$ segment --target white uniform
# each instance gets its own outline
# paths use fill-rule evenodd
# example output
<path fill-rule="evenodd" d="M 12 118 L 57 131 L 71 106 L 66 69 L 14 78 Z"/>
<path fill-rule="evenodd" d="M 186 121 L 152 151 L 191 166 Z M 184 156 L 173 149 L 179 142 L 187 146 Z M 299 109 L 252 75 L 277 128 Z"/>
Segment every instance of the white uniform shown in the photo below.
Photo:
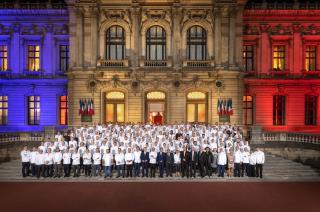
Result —
<path fill-rule="evenodd" d="M 55 165 L 56 164 L 61 164 L 62 158 L 62 153 L 60 152 L 55 152 L 54 155 L 53 160 Z"/>
<path fill-rule="evenodd" d="M 73 159 L 72 164 L 73 165 L 80 165 L 80 154 L 79 153 L 75 153 L 73 154 L 72 155 L 72 161 Z"/>
<path fill-rule="evenodd" d="M 116 154 L 115 157 L 116 165 L 124 165 L 125 163 L 125 157 L 123 153 L 119 153 L 121 154 Z"/>
<path fill-rule="evenodd" d="M 42 154 L 38 153 L 40 154 L 37 154 L 35 162 L 36 165 L 44 165 L 45 161 L 45 156 L 42 152 Z"/>
<path fill-rule="evenodd" d="M 265 157 L 264 152 L 260 151 L 258 151 L 254 154 L 256 154 L 256 163 L 259 164 L 264 164 L 265 160 Z"/>
<path fill-rule="evenodd" d="M 95 152 L 93 155 L 93 164 L 96 165 L 100 165 L 101 163 L 101 154 L 99 152 Z"/>
<path fill-rule="evenodd" d="M 180 154 L 174 154 L 174 163 L 176 164 L 180 164 L 181 162 Z"/>
<path fill-rule="evenodd" d="M 28 162 L 30 162 L 30 151 L 26 150 L 22 150 L 24 151 L 21 151 L 21 160 L 23 163 Z"/>
<path fill-rule="evenodd" d="M 239 150 L 235 152 L 234 155 L 234 163 L 241 163 L 242 161 L 242 154 L 240 150 Z"/>
<path fill-rule="evenodd" d="M 35 164 L 36 158 L 36 157 L 38 153 L 37 151 L 32 151 L 30 154 L 30 162 L 31 164 Z"/>
<path fill-rule="evenodd" d="M 91 163 L 91 158 L 92 156 L 90 152 L 88 153 L 84 153 L 83 156 L 83 164 L 86 165 L 91 165 L 92 161 Z"/>
<path fill-rule="evenodd" d="M 132 153 L 126 153 L 125 156 L 125 161 L 126 165 L 132 165 L 133 163 L 134 158 L 134 154 Z"/>
<path fill-rule="evenodd" d="M 156 164 L 157 152 L 153 151 L 154 152 L 150 152 L 149 155 L 150 160 L 149 163 L 152 164 Z"/>
<path fill-rule="evenodd" d="M 220 165 L 226 165 L 227 163 L 227 159 L 226 152 L 224 151 L 222 151 L 218 153 L 218 159 L 217 164 Z"/>
<path fill-rule="evenodd" d="M 71 164 L 71 153 L 64 153 L 63 156 L 63 163 L 64 165 L 68 165 Z"/>
<path fill-rule="evenodd" d="M 53 154 L 51 153 L 46 153 L 45 156 L 45 164 L 48 165 L 52 165 L 53 163 Z"/>
<path fill-rule="evenodd" d="M 112 165 L 113 155 L 111 153 L 107 153 L 103 155 L 104 165 L 105 166 L 111 166 Z"/>

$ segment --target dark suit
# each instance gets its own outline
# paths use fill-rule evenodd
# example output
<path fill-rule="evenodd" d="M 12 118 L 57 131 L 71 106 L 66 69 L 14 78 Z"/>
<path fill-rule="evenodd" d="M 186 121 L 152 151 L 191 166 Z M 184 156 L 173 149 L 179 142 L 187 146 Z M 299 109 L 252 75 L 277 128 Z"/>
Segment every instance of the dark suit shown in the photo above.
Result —
<path fill-rule="evenodd" d="M 211 166 L 212 160 L 213 162 L 213 157 L 212 152 L 208 151 L 210 152 L 202 152 L 199 159 L 200 169 L 201 178 L 202 177 L 206 176 L 204 175 L 211 176 L 211 170 L 212 172 Z"/>
<path fill-rule="evenodd" d="M 157 155 L 157 159 L 156 159 L 159 169 L 160 176 L 162 179 L 164 171 L 164 167 L 166 160 L 165 162 L 166 158 L 166 153 L 162 152 L 159 152 Z"/>
<path fill-rule="evenodd" d="M 148 176 L 148 172 L 149 156 L 149 152 L 146 152 L 142 151 L 140 156 L 142 167 L 142 177 L 146 176 L 147 178 Z"/>
<path fill-rule="evenodd" d="M 183 151 L 181 152 L 180 153 L 181 162 L 182 168 L 182 177 L 186 176 L 189 177 L 189 167 L 190 163 L 191 155 L 189 151 Z"/>
<path fill-rule="evenodd" d="M 190 157 L 191 155 L 190 162 L 190 176 L 192 177 L 196 177 L 196 172 L 199 161 L 199 152 L 193 151 L 191 152 L 190 153 Z"/>
<path fill-rule="evenodd" d="M 174 171 L 174 154 L 172 153 L 168 154 L 170 155 L 166 154 L 166 162 L 165 166 L 166 174 L 167 178 L 169 176 L 172 176 L 172 174 Z"/>

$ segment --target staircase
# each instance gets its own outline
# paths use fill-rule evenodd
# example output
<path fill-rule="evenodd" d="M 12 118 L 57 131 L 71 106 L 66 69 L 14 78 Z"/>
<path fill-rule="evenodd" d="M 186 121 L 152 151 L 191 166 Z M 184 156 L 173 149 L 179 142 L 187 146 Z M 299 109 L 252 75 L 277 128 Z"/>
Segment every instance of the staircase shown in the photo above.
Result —
<path fill-rule="evenodd" d="M 315 170 L 308 166 L 279 157 L 271 155 L 266 155 L 266 162 L 263 168 L 263 181 L 320 181 L 320 174 L 319 170 Z M 10 162 L 0 164 L 0 181 L 7 181 L 36 180 L 36 178 L 31 178 L 29 177 L 25 179 L 21 177 L 21 164 L 19 160 L 15 160 Z M 190 181 L 215 181 L 219 180 L 232 181 L 260 181 L 260 179 L 244 177 L 245 178 L 226 178 L 222 179 L 215 176 L 211 178 L 199 179 L 190 179 Z M 93 178 L 89 178 L 82 177 L 78 178 L 64 178 L 54 179 L 54 181 L 103 181 L 103 177 Z M 156 178 L 151 181 L 163 180 L 168 181 L 168 180 L 177 181 L 181 180 L 181 178 Z M 149 181 L 151 178 L 133 178 L 132 181 Z M 51 181 L 48 178 L 44 181 Z"/>

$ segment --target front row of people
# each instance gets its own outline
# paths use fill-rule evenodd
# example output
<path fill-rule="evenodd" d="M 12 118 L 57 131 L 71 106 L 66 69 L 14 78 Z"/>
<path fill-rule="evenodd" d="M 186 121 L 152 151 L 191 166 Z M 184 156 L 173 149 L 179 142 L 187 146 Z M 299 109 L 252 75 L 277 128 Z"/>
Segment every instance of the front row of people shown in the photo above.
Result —
<path fill-rule="evenodd" d="M 224 177 L 226 167 L 228 177 L 241 177 L 245 176 L 262 178 L 262 169 L 265 159 L 264 153 L 259 148 L 254 152 L 249 152 L 247 148 L 240 150 L 238 146 L 236 150 L 230 149 L 226 152 L 225 148 L 221 148 L 210 151 L 209 146 L 202 151 L 198 152 L 193 149 L 191 150 L 186 146 L 183 151 L 170 152 L 170 150 L 164 153 L 162 147 L 158 153 L 153 147 L 149 153 L 146 148 L 141 152 L 138 146 L 132 153 L 131 147 L 127 149 L 126 153 L 119 147 L 117 154 L 112 154 L 108 148 L 104 154 L 101 154 L 98 148 L 92 152 L 87 149 L 82 153 L 76 149 L 71 153 L 68 148 L 63 154 L 58 148 L 52 153 L 50 148 L 44 153 L 42 149 L 33 148 L 33 151 L 29 152 L 26 145 L 21 153 L 22 165 L 22 173 L 23 177 L 31 175 L 38 178 L 43 177 L 70 177 L 71 171 L 74 177 L 79 177 L 82 173 L 86 176 L 100 176 L 103 172 L 105 178 L 111 178 L 115 169 L 118 177 L 156 177 L 156 171 L 158 170 L 160 178 L 165 177 L 197 177 L 197 172 L 199 172 L 199 177 L 211 176 L 217 173 L 217 177 Z"/>

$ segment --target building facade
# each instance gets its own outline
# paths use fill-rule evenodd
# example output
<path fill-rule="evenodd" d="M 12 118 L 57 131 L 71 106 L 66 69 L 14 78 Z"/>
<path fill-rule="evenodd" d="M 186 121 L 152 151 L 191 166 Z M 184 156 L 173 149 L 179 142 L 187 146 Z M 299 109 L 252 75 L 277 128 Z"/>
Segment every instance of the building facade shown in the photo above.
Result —
<path fill-rule="evenodd" d="M 108 0 L 91 0 L 43 1 L 36 3 L 8 0 L 0 5 L 0 55 L 1 59 L 0 82 L 0 131 L 29 131 L 42 130 L 47 126 L 61 127 L 97 123 L 145 123 L 164 124 L 196 122 L 206 123 L 229 122 L 233 124 L 249 126 L 260 126 L 266 131 L 283 131 L 320 132 L 319 97 L 320 73 L 318 68 L 320 60 L 319 50 L 320 36 L 320 3 L 316 1 L 282 1 L 188 0 L 119 0 L 115 2 Z"/>

